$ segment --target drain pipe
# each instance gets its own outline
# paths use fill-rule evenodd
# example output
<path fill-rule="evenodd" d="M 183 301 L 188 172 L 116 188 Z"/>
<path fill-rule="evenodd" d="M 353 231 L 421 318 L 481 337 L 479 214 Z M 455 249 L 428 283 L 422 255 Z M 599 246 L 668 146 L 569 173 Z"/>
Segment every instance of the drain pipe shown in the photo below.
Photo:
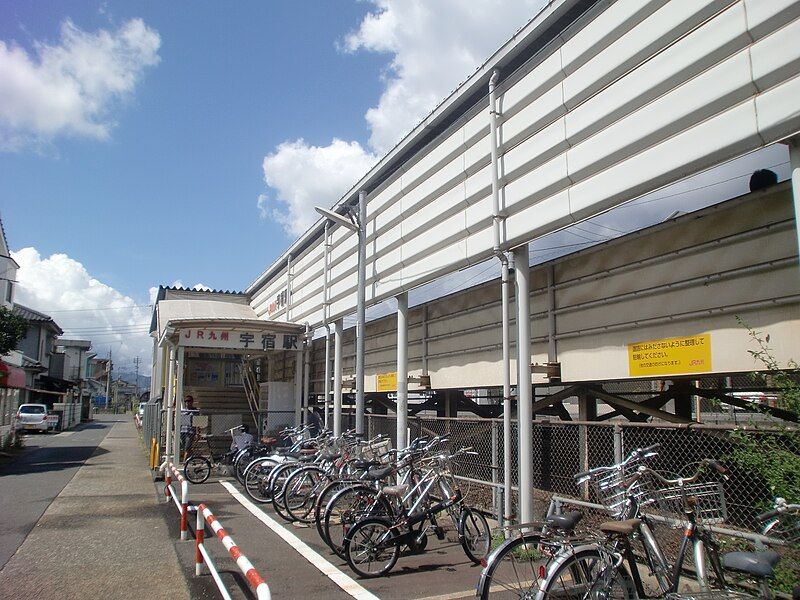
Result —
<path fill-rule="evenodd" d="M 497 135 L 497 125 L 498 115 L 495 88 L 499 78 L 499 70 L 494 70 L 489 81 L 489 104 L 492 188 L 494 243 L 493 251 L 501 263 L 502 321 L 503 385 L 503 418 L 504 426 L 503 445 L 504 467 L 504 522 L 511 522 L 512 514 L 511 465 L 512 461 L 511 452 L 512 443 L 511 436 L 511 383 L 509 310 L 510 296 L 509 258 L 501 248 L 500 223 L 506 218 L 500 211 L 499 166 Z"/>

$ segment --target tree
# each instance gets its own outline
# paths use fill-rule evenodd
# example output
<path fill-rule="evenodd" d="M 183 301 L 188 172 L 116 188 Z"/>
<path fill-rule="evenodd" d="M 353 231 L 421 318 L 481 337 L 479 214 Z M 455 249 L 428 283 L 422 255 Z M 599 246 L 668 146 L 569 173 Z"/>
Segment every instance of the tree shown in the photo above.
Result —
<path fill-rule="evenodd" d="M 0 355 L 4 355 L 15 349 L 18 343 L 26 334 L 28 327 L 27 321 L 23 318 L 12 313 L 12 311 L 4 307 L 0 307 Z"/>

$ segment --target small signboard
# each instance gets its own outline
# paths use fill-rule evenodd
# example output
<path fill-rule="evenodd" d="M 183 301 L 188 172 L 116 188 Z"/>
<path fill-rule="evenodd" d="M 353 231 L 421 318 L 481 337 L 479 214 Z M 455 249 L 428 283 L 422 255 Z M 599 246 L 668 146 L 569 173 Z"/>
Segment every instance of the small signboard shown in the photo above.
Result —
<path fill-rule="evenodd" d="M 377 374 L 377 391 L 382 392 L 397 391 L 397 372 L 391 372 L 389 373 L 381 373 Z"/>
<path fill-rule="evenodd" d="M 712 368 L 711 361 L 711 334 L 701 334 L 693 336 L 670 338 L 632 343 L 628 345 L 629 371 L 630 376 L 655 376 L 710 372 Z"/>

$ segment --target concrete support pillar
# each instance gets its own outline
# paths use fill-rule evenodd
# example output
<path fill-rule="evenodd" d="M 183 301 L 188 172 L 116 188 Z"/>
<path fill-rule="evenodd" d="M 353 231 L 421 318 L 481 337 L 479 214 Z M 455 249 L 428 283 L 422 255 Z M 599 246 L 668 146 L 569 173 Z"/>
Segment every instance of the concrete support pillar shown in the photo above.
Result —
<path fill-rule="evenodd" d="M 533 482 L 532 459 L 532 381 L 530 365 L 531 361 L 530 295 L 529 288 L 530 273 L 529 262 L 529 248 L 527 244 L 514 250 L 515 282 L 517 317 L 518 384 L 517 388 L 519 429 L 519 508 L 518 513 L 520 522 L 524 523 L 533 521 Z"/>
<path fill-rule="evenodd" d="M 342 351 L 343 323 L 341 319 L 335 322 L 334 353 L 334 363 L 333 376 L 334 380 L 333 417 L 333 424 L 334 436 L 340 436 L 342 433 Z"/>
<path fill-rule="evenodd" d="M 175 417 L 173 462 L 176 466 L 181 463 L 180 456 L 181 449 L 180 444 L 181 411 L 183 407 L 185 348 L 180 345 L 177 350 L 175 381 L 176 415 Z"/>
<path fill-rule="evenodd" d="M 302 423 L 302 386 L 303 380 L 302 376 L 303 370 L 303 354 L 302 350 L 295 351 L 295 375 L 294 384 L 295 406 L 295 422 L 296 426 L 300 426 Z"/>
<path fill-rule="evenodd" d="M 397 396 L 396 448 L 401 449 L 407 448 L 408 443 L 408 426 L 407 422 L 408 414 L 408 296 L 406 292 L 397 296 L 398 307 L 397 312 Z"/>

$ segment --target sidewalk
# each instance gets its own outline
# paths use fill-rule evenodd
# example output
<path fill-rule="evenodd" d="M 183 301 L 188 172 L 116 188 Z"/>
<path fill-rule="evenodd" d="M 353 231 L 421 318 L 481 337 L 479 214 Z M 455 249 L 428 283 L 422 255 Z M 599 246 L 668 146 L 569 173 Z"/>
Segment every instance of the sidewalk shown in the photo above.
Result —
<path fill-rule="evenodd" d="M 5 600 L 37 598 L 43 600 L 54 598 L 86 599 L 107 598 L 139 600 L 143 598 L 181 600 L 191 598 L 159 503 L 134 424 L 131 420 L 116 423 L 88 461 L 84 464 L 44 513 L 34 529 L 0 573 L 0 589 Z"/>

